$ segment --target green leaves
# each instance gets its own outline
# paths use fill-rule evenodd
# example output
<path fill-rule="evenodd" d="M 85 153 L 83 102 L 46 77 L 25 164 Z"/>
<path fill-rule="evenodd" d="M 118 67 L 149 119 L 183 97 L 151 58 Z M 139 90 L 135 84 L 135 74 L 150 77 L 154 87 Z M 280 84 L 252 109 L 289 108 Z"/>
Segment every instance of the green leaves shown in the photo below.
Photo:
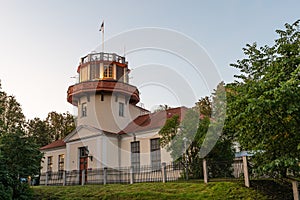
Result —
<path fill-rule="evenodd" d="M 20 182 L 19 178 L 28 178 L 26 177 L 39 174 L 42 155 L 33 139 L 25 133 L 25 118 L 20 105 L 13 96 L 9 96 L 4 92 L 0 90 L 0 170 L 0 199 L 30 199 L 30 190 L 27 183 L 25 185 Z"/>
<path fill-rule="evenodd" d="M 275 40 L 275 44 L 272 47 L 266 46 L 258 48 L 256 44 L 248 45 L 243 49 L 246 56 L 244 60 L 238 60 L 236 64 L 230 65 L 241 70 L 241 75 L 235 76 L 241 79 L 233 83 L 227 85 L 228 101 L 228 105 L 227 129 L 235 130 L 235 135 L 244 150 L 262 150 L 261 153 L 255 155 L 253 161 L 260 170 L 264 173 L 276 174 L 279 176 L 285 176 L 288 168 L 297 168 L 300 153 L 298 147 L 300 143 L 300 84 L 299 80 L 300 52 L 300 45 L 299 20 L 292 25 L 286 24 L 286 30 L 278 30 L 279 38 Z"/>
<path fill-rule="evenodd" d="M 159 135 L 161 135 L 162 136 L 160 140 L 160 145 L 163 147 L 167 146 L 173 139 L 176 135 L 179 127 L 179 116 L 177 115 L 175 115 L 170 118 L 166 120 L 165 124 L 161 130 L 159 131 Z"/>
<path fill-rule="evenodd" d="M 33 138 L 35 143 L 40 147 L 44 146 L 54 141 L 59 139 L 63 139 L 70 133 L 74 130 L 76 126 L 75 123 L 75 117 L 68 112 L 62 114 L 54 112 L 50 112 L 45 120 L 42 120 L 38 118 L 35 118 L 27 122 L 26 127 L 27 135 L 28 135 Z"/>

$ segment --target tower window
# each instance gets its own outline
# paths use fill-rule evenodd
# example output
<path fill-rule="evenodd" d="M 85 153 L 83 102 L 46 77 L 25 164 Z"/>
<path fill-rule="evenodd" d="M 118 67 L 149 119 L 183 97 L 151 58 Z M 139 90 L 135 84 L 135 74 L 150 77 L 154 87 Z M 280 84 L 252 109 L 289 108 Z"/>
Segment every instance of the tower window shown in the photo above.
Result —
<path fill-rule="evenodd" d="M 121 103 L 120 101 L 119 106 L 119 116 L 125 117 L 124 116 L 124 103 Z"/>
<path fill-rule="evenodd" d="M 86 65 L 85 67 L 81 67 L 80 70 L 80 82 L 87 81 L 88 79 L 88 68 Z"/>
<path fill-rule="evenodd" d="M 100 70 L 100 65 L 98 64 L 93 63 L 92 65 L 91 63 L 90 70 L 90 74 L 91 80 L 99 78 Z"/>
<path fill-rule="evenodd" d="M 111 65 L 107 66 L 104 66 L 104 78 L 112 78 L 113 76 L 113 66 Z"/>
<path fill-rule="evenodd" d="M 82 103 L 81 116 L 82 117 L 86 117 L 87 115 L 87 104 L 86 103 Z"/>

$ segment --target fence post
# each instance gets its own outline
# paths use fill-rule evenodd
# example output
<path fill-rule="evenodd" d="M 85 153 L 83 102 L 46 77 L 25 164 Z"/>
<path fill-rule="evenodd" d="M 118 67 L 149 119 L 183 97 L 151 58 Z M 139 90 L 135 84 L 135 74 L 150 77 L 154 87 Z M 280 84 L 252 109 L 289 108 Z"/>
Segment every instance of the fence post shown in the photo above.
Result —
<path fill-rule="evenodd" d="M 79 185 L 80 183 L 80 175 L 81 171 L 79 170 L 77 170 L 76 173 L 76 182 L 78 183 L 75 183 Z"/>
<path fill-rule="evenodd" d="M 207 168 L 207 164 L 206 159 L 203 159 L 203 168 L 204 182 L 206 185 L 208 183 L 208 179 Z"/>
<path fill-rule="evenodd" d="M 86 174 L 85 170 L 82 170 L 81 183 L 82 186 L 85 185 L 85 172 Z"/>
<path fill-rule="evenodd" d="M 106 185 L 107 183 L 107 167 L 104 167 L 103 176 L 103 184 Z"/>
<path fill-rule="evenodd" d="M 134 182 L 134 170 L 132 169 L 134 169 L 132 165 L 130 168 L 130 184 L 133 184 Z"/>
<path fill-rule="evenodd" d="M 31 180 L 32 180 L 31 176 L 28 176 L 28 185 L 31 186 Z"/>
<path fill-rule="evenodd" d="M 299 195 L 298 186 L 298 182 L 296 180 L 292 180 L 292 186 L 293 192 L 294 200 L 299 200 Z"/>
<path fill-rule="evenodd" d="M 163 183 L 166 183 L 167 179 L 166 167 L 166 163 L 164 161 L 162 164 L 162 179 Z"/>
<path fill-rule="evenodd" d="M 47 187 L 48 183 L 48 172 L 46 172 L 45 184 Z"/>
<path fill-rule="evenodd" d="M 63 174 L 63 186 L 67 185 L 66 184 L 66 171 L 64 169 Z"/>
<path fill-rule="evenodd" d="M 247 160 L 247 156 L 243 156 L 242 158 L 243 160 L 243 164 L 244 178 L 245 185 L 246 187 L 250 187 L 249 176 L 248 171 Z"/>

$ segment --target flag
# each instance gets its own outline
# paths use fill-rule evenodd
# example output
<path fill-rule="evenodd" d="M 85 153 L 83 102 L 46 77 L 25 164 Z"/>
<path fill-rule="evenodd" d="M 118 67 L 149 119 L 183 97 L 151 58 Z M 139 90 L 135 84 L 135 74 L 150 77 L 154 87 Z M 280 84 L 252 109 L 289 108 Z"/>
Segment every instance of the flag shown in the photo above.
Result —
<path fill-rule="evenodd" d="M 103 31 L 104 33 L 104 21 L 103 21 L 99 30 L 100 32 Z"/>

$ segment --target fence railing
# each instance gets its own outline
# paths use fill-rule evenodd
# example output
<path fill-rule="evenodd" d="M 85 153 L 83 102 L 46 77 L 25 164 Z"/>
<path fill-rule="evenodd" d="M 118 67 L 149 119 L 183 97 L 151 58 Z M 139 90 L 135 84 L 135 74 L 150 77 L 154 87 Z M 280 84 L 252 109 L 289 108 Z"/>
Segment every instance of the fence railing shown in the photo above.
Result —
<path fill-rule="evenodd" d="M 187 178 L 186 175 L 187 168 L 184 164 L 176 162 L 172 162 L 167 164 L 162 162 L 161 166 L 153 166 L 147 165 L 138 167 L 106 168 L 96 169 L 78 170 L 68 171 L 48 172 L 40 174 L 40 185 L 74 185 L 97 184 L 106 184 L 121 183 L 128 184 L 146 182 L 166 182 L 182 180 Z M 220 161 L 208 161 L 207 164 L 206 176 L 209 181 L 217 181 L 217 177 L 222 179 L 227 178 L 233 179 L 240 180 L 244 178 L 244 172 L 242 160 L 235 160 L 234 162 Z M 230 171 L 224 169 L 229 166 Z M 199 166 L 203 168 L 205 166 Z"/>
<path fill-rule="evenodd" d="M 139 168 L 128 167 L 116 168 L 106 168 L 98 169 L 76 170 L 70 171 L 48 172 L 40 174 L 40 185 L 72 185 L 95 184 L 129 183 L 152 182 L 167 182 L 180 180 L 184 171 L 184 166 L 179 163 L 169 163 L 171 164 L 162 163 L 161 167 L 144 166 L 140 166 Z"/>
<path fill-rule="evenodd" d="M 162 163 L 160 167 L 145 166 L 141 166 L 138 168 L 131 167 L 113 168 L 91 169 L 83 170 L 63 171 L 42 173 L 40 176 L 40 185 L 75 185 L 98 184 L 111 184 L 116 183 L 129 184 L 145 182 L 164 182 L 177 181 L 186 178 L 186 173 L 189 166 L 186 166 L 181 163 Z M 202 166 L 204 183 L 214 181 L 235 180 L 244 181 L 246 187 L 250 187 L 248 168 L 249 164 L 245 155 L 244 157 L 230 161 L 213 161 L 204 159 L 202 164 L 198 163 Z M 292 187 L 294 199 L 299 199 L 299 189 L 298 180 L 290 180 Z"/>

